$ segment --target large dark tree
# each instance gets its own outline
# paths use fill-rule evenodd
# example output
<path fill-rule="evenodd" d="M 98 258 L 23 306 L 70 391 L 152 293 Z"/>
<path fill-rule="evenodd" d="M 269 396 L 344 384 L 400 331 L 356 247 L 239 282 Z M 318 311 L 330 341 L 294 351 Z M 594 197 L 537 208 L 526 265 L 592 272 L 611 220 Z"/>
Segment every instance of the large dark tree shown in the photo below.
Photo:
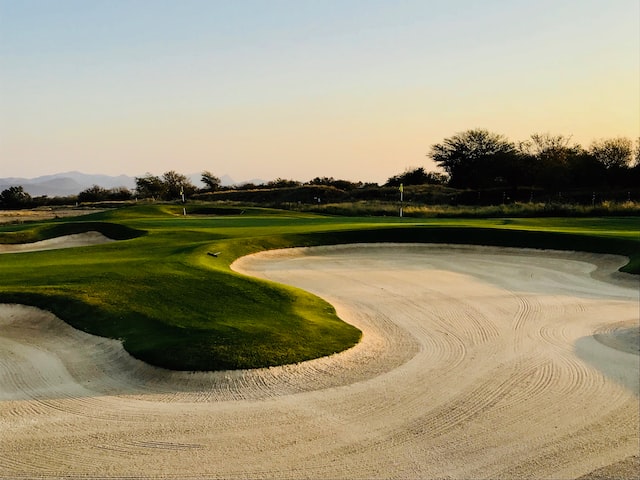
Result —
<path fill-rule="evenodd" d="M 0 194 L 0 205 L 6 208 L 18 208 L 30 206 L 29 205 L 31 201 L 31 196 L 24 190 L 22 186 L 12 186 L 7 189 L 3 190 Z"/>
<path fill-rule="evenodd" d="M 589 153 L 601 167 L 605 169 L 605 178 L 608 187 L 615 187 L 630 186 L 635 183 L 630 181 L 629 176 L 633 159 L 633 143 L 631 139 L 624 137 L 616 137 L 618 138 L 601 139 L 592 143 L 589 149 Z"/>
<path fill-rule="evenodd" d="M 176 172 L 172 170 L 164 173 L 162 178 L 165 186 L 163 197 L 167 200 L 177 199 L 181 197 L 183 192 L 185 196 L 189 196 L 194 193 L 197 189 L 188 179 L 185 175 Z"/>
<path fill-rule="evenodd" d="M 633 157 L 633 143 L 629 138 L 623 137 L 616 137 L 618 138 L 603 139 L 593 142 L 588 150 L 590 154 L 607 169 L 616 168 L 625 168 L 631 165 Z"/>
<path fill-rule="evenodd" d="M 163 194 L 165 187 L 164 182 L 157 176 L 148 173 L 144 176 L 135 178 L 137 194 L 141 197 L 146 198 L 160 198 Z"/>
<path fill-rule="evenodd" d="M 172 171 L 168 171 L 163 174 L 161 178 L 148 173 L 143 177 L 136 177 L 136 189 L 139 196 L 146 198 L 150 197 L 155 198 L 161 198 L 165 200 L 175 200 L 180 198 L 183 191 L 187 198 L 198 190 L 188 179 L 185 175 Z"/>
<path fill-rule="evenodd" d="M 505 174 L 509 169 L 519 161 L 519 154 L 514 144 L 501 135 L 482 129 L 473 129 L 455 135 L 446 139 L 441 143 L 432 145 L 429 155 L 449 176 L 449 185 L 456 188 L 484 188 L 506 183 Z"/>
<path fill-rule="evenodd" d="M 584 182 L 588 184 L 592 183 L 593 179 L 582 178 L 581 182 L 577 180 L 577 176 L 584 177 L 584 172 L 579 172 L 580 165 L 586 165 L 585 150 L 579 145 L 571 143 L 571 136 L 544 134 L 532 134 L 529 140 L 521 145 L 523 153 L 526 157 L 532 172 L 532 184 L 549 190 L 561 191 L 573 188 Z"/>

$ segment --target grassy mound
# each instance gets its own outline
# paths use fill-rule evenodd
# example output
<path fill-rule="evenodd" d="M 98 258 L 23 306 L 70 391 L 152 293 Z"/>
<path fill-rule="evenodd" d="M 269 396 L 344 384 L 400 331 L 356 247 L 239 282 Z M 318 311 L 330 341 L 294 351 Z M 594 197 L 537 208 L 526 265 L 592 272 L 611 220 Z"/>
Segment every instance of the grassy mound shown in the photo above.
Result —
<path fill-rule="evenodd" d="M 421 219 L 334 217 L 257 208 L 224 211 L 218 204 L 189 206 L 185 217 L 182 205 L 139 205 L 66 220 L 0 227 L 0 242 L 9 243 L 32 241 L 93 230 L 123 241 L 96 246 L 0 256 L 0 302 L 29 304 L 49 310 L 77 328 L 102 336 L 121 339 L 129 353 L 154 365 L 180 370 L 214 370 L 263 367 L 298 362 L 338 352 L 357 344 L 362 332 L 340 320 L 330 304 L 302 290 L 246 277 L 231 271 L 229 266 L 237 257 L 266 249 L 327 244 L 370 242 L 444 242 L 578 250 L 624 254 L 631 258 L 626 271 L 640 273 L 640 238 L 637 218 L 543 219 Z M 221 252 L 217 258 L 207 252 Z"/>
<path fill-rule="evenodd" d="M 146 232 L 115 223 L 95 221 L 77 222 L 71 220 L 63 223 L 51 222 L 53 223 L 22 226 L 10 231 L 3 231 L 7 228 L 0 229 L 0 243 L 8 244 L 29 243 L 35 242 L 68 235 L 97 231 L 110 238 L 116 240 L 123 240 L 135 238 L 144 234 Z"/>

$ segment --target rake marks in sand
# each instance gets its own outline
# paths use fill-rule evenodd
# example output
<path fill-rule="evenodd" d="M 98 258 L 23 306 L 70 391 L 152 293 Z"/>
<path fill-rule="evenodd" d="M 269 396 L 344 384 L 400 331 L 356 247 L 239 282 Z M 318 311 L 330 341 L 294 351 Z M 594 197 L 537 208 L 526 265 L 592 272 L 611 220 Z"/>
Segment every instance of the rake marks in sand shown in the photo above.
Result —
<path fill-rule="evenodd" d="M 592 334 L 624 337 L 637 310 L 637 291 L 589 277 L 594 259 L 549 253 L 534 259 L 529 251 L 437 246 L 345 246 L 271 252 L 240 260 L 235 268 L 312 291 L 333 303 L 341 317 L 364 330 L 363 342 L 346 352 L 302 364 L 250 371 L 200 373 L 170 372 L 146 365 L 128 356 L 117 341 L 96 338 L 74 330 L 48 313 L 26 307 L 0 306 L 0 470 L 10 475 L 75 476 L 336 478 L 512 478 L 533 477 L 573 478 L 629 456 L 637 449 L 639 420 L 633 378 L 639 374 L 637 356 L 593 340 Z"/>

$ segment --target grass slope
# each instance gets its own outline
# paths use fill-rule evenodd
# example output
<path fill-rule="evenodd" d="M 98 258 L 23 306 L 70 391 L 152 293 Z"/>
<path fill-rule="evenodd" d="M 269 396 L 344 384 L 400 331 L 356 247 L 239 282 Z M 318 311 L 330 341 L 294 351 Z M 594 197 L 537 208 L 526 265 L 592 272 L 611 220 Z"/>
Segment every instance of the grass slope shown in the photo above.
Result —
<path fill-rule="evenodd" d="M 625 270 L 640 273 L 640 235 L 638 218 L 452 219 L 433 219 L 333 217 L 256 208 L 227 210 L 217 206 L 191 206 L 186 218 L 180 205 L 141 205 L 70 219 L 0 228 L 0 242 L 34 241 L 94 229 L 121 241 L 99 246 L 5 255 L 0 255 L 0 302 L 24 303 L 50 310 L 75 327 L 94 334 L 123 340 L 125 348 L 133 355 L 155 365 L 181 370 L 213 370 L 262 367 L 297 362 L 345 350 L 359 341 L 361 332 L 338 319 L 333 308 L 321 299 L 297 289 L 250 278 L 232 272 L 228 266 L 240 256 L 270 248 L 358 242 L 445 242 L 579 250 L 622 254 L 632 258 Z M 218 258 L 207 255 L 207 251 L 222 251 Z"/>

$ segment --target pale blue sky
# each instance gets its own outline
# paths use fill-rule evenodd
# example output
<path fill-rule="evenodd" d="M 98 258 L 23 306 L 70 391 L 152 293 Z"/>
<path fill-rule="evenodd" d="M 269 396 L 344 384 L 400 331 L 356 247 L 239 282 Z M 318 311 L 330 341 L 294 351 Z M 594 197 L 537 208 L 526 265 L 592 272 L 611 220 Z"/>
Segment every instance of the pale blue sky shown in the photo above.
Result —
<path fill-rule="evenodd" d="M 568 135 L 585 146 L 597 138 L 621 136 L 636 138 L 640 132 L 640 2 L 636 0 L 477 0 L 230 0 L 0 0 L 0 176 L 34 176 L 71 170 L 93 173 L 141 175 L 175 170 L 187 174 L 208 170 L 240 181 L 281 177 L 305 181 L 317 176 L 381 182 L 411 166 L 435 167 L 426 157 L 430 145 L 461 131 L 480 126 L 520 141 L 539 131 Z"/>

